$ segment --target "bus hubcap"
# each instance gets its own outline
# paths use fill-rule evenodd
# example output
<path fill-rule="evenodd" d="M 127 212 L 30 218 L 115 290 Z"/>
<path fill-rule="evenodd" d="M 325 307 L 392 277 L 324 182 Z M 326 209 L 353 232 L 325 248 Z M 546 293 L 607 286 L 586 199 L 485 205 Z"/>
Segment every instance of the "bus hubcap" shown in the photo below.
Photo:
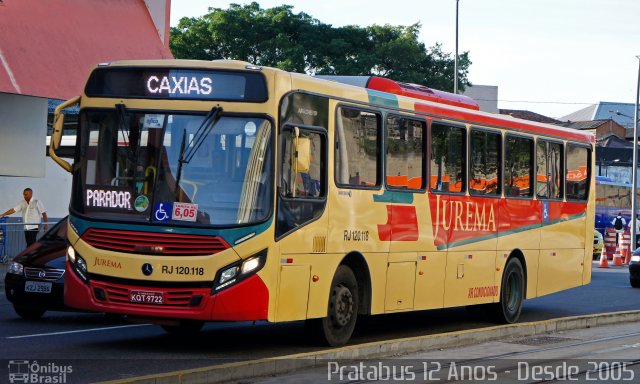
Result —
<path fill-rule="evenodd" d="M 336 287 L 334 295 L 334 314 L 333 318 L 336 325 L 342 327 L 348 324 L 350 320 L 353 315 L 353 297 L 351 292 L 346 286 L 340 285 Z"/>

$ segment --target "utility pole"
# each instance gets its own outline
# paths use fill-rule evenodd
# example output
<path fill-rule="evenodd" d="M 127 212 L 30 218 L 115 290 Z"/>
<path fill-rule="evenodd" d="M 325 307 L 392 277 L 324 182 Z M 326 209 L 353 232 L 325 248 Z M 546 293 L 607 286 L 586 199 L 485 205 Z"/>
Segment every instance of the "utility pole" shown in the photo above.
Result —
<path fill-rule="evenodd" d="M 636 250 L 636 205 L 637 183 L 637 152 L 638 130 L 638 111 L 640 92 L 640 55 L 635 57 L 639 59 L 638 74 L 634 112 L 633 138 L 632 171 L 632 194 L 631 209 L 632 213 L 631 224 L 632 249 Z"/>
<path fill-rule="evenodd" d="M 458 94 L 458 24 L 459 4 L 459 0 L 456 0 L 456 11 L 455 34 L 455 47 L 454 70 L 454 94 Z"/>

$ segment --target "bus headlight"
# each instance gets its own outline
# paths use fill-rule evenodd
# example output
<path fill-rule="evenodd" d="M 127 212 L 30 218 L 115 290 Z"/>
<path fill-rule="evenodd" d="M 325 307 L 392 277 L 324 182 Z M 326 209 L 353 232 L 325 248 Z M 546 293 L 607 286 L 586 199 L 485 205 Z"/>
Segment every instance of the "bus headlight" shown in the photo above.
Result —
<path fill-rule="evenodd" d="M 265 249 L 246 259 L 225 267 L 219 271 L 214 282 L 214 286 L 212 292 L 214 294 L 245 279 L 258 272 L 265 265 L 267 254 L 267 249 Z"/>
<path fill-rule="evenodd" d="M 75 257 L 74 269 L 81 279 L 86 282 L 88 281 L 88 270 L 86 262 L 81 256 L 77 255 Z"/>
<path fill-rule="evenodd" d="M 74 248 L 72 246 L 68 246 L 67 253 L 69 259 L 72 264 L 75 263 L 76 257 Z"/>
<path fill-rule="evenodd" d="M 252 257 L 254 258 L 247 259 L 242 265 L 241 272 L 244 274 L 249 273 L 254 270 L 260 266 L 260 258 L 258 257 Z"/>
<path fill-rule="evenodd" d="M 233 266 L 221 272 L 220 279 L 219 278 L 218 284 L 222 284 L 232 279 L 237 275 L 238 268 L 237 266 Z"/>
<path fill-rule="evenodd" d="M 23 271 L 24 271 L 23 265 L 17 262 L 11 262 L 7 270 L 7 274 L 23 275 Z"/>

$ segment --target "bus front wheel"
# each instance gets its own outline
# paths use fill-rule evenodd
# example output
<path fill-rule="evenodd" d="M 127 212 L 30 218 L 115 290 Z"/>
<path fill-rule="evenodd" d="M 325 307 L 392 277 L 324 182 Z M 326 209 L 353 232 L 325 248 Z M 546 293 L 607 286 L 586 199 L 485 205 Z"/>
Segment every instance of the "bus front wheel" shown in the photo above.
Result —
<path fill-rule="evenodd" d="M 331 346 L 341 346 L 346 344 L 350 338 L 354 330 L 358 313 L 358 287 L 356 278 L 352 270 L 347 265 L 340 265 L 332 281 L 328 305 L 327 317 L 309 320 L 307 322 L 316 338 L 322 343 Z"/>
<path fill-rule="evenodd" d="M 162 328 L 168 333 L 172 335 L 185 336 L 197 333 L 203 326 L 205 321 L 189 320 L 182 320 L 176 325 L 161 325 Z"/>
<path fill-rule="evenodd" d="M 502 282 L 500 290 L 500 301 L 492 305 L 490 313 L 496 322 L 509 324 L 517 321 L 520 315 L 524 298 L 524 289 L 525 289 L 523 268 L 519 259 L 512 258 L 507 261 L 502 278 Z"/>

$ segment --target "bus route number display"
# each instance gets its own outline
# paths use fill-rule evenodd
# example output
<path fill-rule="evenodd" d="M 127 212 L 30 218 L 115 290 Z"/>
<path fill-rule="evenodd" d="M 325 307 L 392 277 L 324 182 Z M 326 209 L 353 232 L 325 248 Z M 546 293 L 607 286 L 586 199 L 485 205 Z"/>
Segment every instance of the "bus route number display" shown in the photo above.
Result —
<path fill-rule="evenodd" d="M 198 204 L 180 203 L 174 202 L 172 209 L 172 220 L 180 221 L 184 221 L 195 222 L 196 220 L 198 208 Z"/>

